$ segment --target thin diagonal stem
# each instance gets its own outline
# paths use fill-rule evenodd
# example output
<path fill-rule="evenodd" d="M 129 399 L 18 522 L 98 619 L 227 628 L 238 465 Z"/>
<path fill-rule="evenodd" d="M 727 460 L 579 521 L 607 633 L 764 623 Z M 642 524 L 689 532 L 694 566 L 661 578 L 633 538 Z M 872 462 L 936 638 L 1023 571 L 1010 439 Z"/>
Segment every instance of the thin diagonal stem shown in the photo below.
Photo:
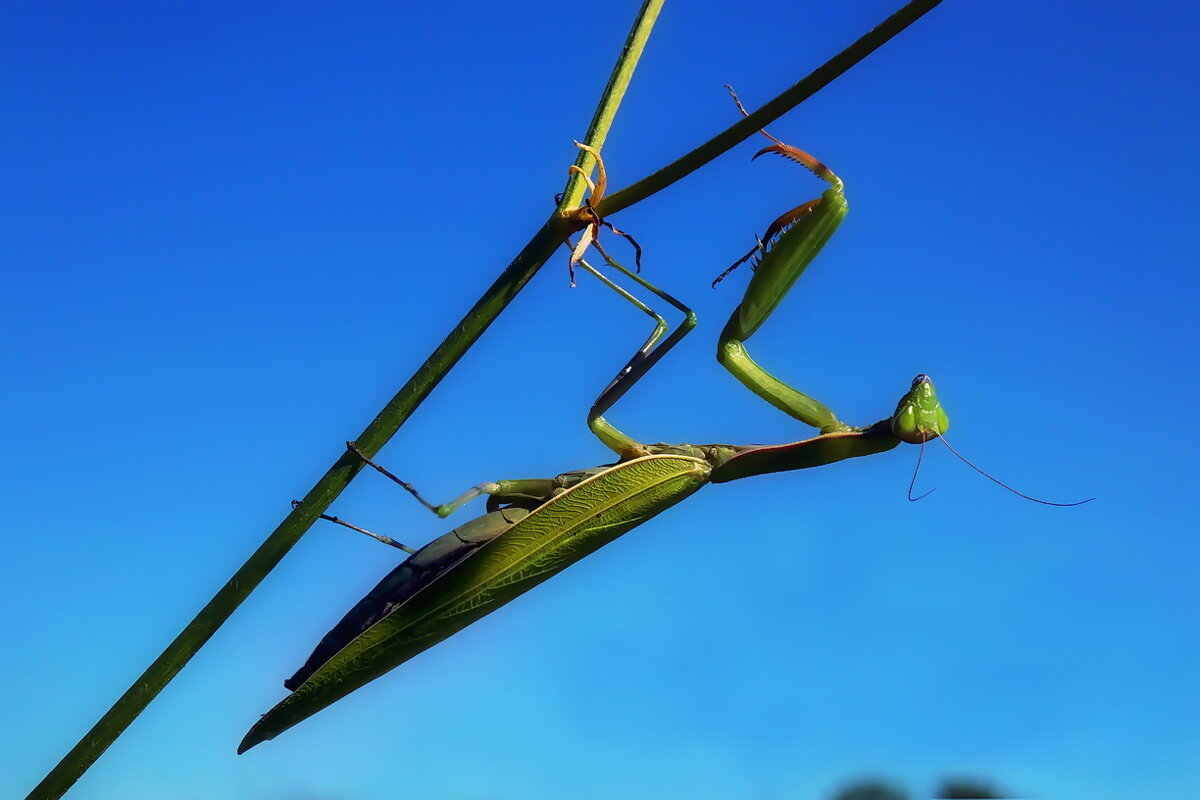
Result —
<path fill-rule="evenodd" d="M 364 466 L 356 454 L 344 452 L 311 490 L 134 683 L 32 791 L 25 800 L 59 800 L 201 648 L 276 565 Z M 540 229 L 480 299 L 356 440 L 358 447 L 369 456 L 375 455 L 563 242 L 571 226 L 556 212 Z M 664 0 L 647 0 L 639 13 L 595 112 L 586 141 L 599 148 L 612 122 L 651 29 Z M 575 191 L 570 181 L 565 192 Z"/>
<path fill-rule="evenodd" d="M 584 143 L 597 150 L 601 149 L 651 31 L 665 0 L 644 0 L 612 72 L 607 85 L 590 123 Z M 560 213 L 577 207 L 582 200 L 585 178 L 590 172 L 594 163 L 594 157 L 585 150 L 580 150 L 575 165 L 580 171 L 572 171 L 559 204 Z"/>
<path fill-rule="evenodd" d="M 363 462 L 347 450 L 229 580 L 133 684 L 30 793 L 25 800 L 58 800 L 119 736 L 221 626 L 361 470 Z M 584 184 L 576 173 L 569 178 L 559 209 L 548 219 L 473 307 L 355 441 L 365 454 L 374 456 L 570 234 L 581 226 L 565 219 L 561 210 L 579 206 Z M 914 0 L 842 53 L 771 102 L 705 144 L 643 180 L 604 199 L 596 210 L 602 215 L 615 213 L 657 192 L 710 161 L 816 92 L 937 4 L 941 0 Z M 627 39 L 589 127 L 585 142 L 598 149 L 602 144 L 664 0 L 645 0 Z M 581 152 L 576 164 L 586 171 L 592 166 L 591 155 Z"/>
<path fill-rule="evenodd" d="M 913 0 L 809 75 L 749 115 L 695 149 L 636 183 L 606 196 L 596 207 L 601 217 L 613 214 L 651 196 L 710 162 L 813 95 L 939 4 L 942 0 Z"/>

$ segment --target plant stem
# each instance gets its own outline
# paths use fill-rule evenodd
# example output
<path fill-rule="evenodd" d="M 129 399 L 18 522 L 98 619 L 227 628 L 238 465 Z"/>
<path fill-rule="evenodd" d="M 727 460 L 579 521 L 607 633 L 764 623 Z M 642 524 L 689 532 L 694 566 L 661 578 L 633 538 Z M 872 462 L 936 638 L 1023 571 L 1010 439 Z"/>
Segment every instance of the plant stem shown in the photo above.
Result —
<path fill-rule="evenodd" d="M 665 0 L 645 0 L 638 13 L 637 20 L 631 29 L 589 127 L 585 143 L 599 151 L 602 147 L 616 113 L 650 33 Z M 584 186 L 583 175 L 572 172 L 558 206 L 560 213 L 578 207 L 582 200 Z M 575 163 L 585 174 L 590 174 L 594 161 L 593 155 L 581 150 Z"/>
<path fill-rule="evenodd" d="M 360 458 L 346 451 L 231 578 L 135 682 L 29 794 L 26 800 L 59 800 L 197 652 L 275 566 L 363 467 Z M 473 307 L 355 441 L 366 455 L 373 457 L 576 227 L 560 211 L 578 206 L 585 186 L 579 176 L 571 175 L 559 207 Z M 597 210 L 609 215 L 635 204 L 699 168 L 815 93 L 928 11 L 941 0 L 914 0 L 830 61 L 749 116 L 686 155 L 640 181 L 605 198 Z M 600 149 L 664 0 L 644 0 L 590 124 L 585 143 Z M 586 171 L 592 166 L 591 155 L 581 152 L 576 163 Z"/>
<path fill-rule="evenodd" d="M 108 711 L 27 796 L 27 800 L 58 800 L 79 779 L 198 651 L 277 564 L 363 467 L 358 457 L 346 451 L 291 512 Z M 567 237 L 570 225 L 557 213 L 548 220 L 473 307 L 355 441 L 369 457 L 376 454 Z M 639 12 L 599 102 L 586 139 L 598 149 L 606 136 L 664 0 L 646 0 Z"/>
<path fill-rule="evenodd" d="M 648 176 L 627 187 L 609 194 L 598 204 L 597 211 L 601 216 L 611 215 L 649 197 L 705 165 L 813 95 L 939 4 L 942 0 L 913 0 L 806 77 L 758 109 L 698 147 Z"/>

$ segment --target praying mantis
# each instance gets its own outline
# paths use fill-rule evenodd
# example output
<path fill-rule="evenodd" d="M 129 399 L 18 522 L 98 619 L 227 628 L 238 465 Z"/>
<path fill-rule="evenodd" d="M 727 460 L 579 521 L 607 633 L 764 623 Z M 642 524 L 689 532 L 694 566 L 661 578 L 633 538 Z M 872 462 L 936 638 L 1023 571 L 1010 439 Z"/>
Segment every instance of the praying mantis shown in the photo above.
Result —
<path fill-rule="evenodd" d="M 589 554 L 690 496 L 705 485 L 776 472 L 799 470 L 887 451 L 904 442 L 922 445 L 943 435 L 950 424 L 927 374 L 917 375 L 890 416 L 864 428 L 841 422 L 831 409 L 766 371 L 749 356 L 745 343 L 765 322 L 839 226 L 847 211 L 843 182 L 816 158 L 761 131 L 773 143 L 754 155 L 777 154 L 801 164 L 828 184 L 826 191 L 774 220 L 752 250 L 715 280 L 751 259 L 757 266 L 742 299 L 719 336 L 717 358 L 741 383 L 779 410 L 819 431 L 813 438 L 777 445 L 645 444 L 620 431 L 604 417 L 611 407 L 696 326 L 696 316 L 688 307 L 610 257 L 595 241 L 604 223 L 593 210 L 604 191 L 604 165 L 596 151 L 597 177 L 585 206 L 573 212 L 586 227 L 570 259 L 656 321 L 654 331 L 598 397 L 587 415 L 589 429 L 619 458 L 615 463 L 563 473 L 553 478 L 484 482 L 446 504 L 430 504 L 412 487 L 350 446 L 365 462 L 393 480 L 441 518 L 481 496 L 488 496 L 485 513 L 420 548 L 391 572 L 324 637 L 304 665 L 284 685 L 292 692 L 256 722 L 239 745 L 239 754 L 275 736 L 491 612 Z M 610 267 L 683 313 L 684 319 L 671 334 L 664 318 L 582 258 L 588 247 L 595 246 Z"/>

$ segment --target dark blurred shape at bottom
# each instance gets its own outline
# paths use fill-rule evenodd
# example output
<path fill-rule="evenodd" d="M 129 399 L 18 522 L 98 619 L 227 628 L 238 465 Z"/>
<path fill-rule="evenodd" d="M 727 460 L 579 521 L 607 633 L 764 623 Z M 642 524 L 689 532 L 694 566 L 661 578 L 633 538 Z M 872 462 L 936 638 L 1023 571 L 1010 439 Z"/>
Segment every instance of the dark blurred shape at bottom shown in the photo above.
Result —
<path fill-rule="evenodd" d="M 848 786 L 833 796 L 833 800 L 909 800 L 909 796 L 905 792 L 891 784 L 881 781 L 869 780 L 855 783 Z"/>
<path fill-rule="evenodd" d="M 1016 800 L 998 789 L 990 782 L 974 778 L 953 777 L 944 779 L 937 790 L 932 796 L 935 800 Z M 891 783 L 876 779 L 866 779 L 850 784 L 832 796 L 831 800 L 910 800 L 910 795 L 902 789 Z"/>
<path fill-rule="evenodd" d="M 989 783 L 974 779 L 962 778 L 952 778 L 944 781 L 934 796 L 938 800 L 992 800 L 1008 797 Z"/>

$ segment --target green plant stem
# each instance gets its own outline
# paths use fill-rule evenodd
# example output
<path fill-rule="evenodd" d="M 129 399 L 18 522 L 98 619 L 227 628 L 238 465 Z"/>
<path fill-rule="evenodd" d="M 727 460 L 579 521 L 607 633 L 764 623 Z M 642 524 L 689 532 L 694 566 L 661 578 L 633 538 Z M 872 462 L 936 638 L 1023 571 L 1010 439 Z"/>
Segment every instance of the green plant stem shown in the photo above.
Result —
<path fill-rule="evenodd" d="M 119 736 L 221 626 L 342 491 L 362 467 L 362 462 L 347 450 L 269 536 L 109 710 L 31 792 L 26 800 L 58 800 Z M 559 245 L 563 234 L 549 223 L 539 231 L 469 313 L 357 439 L 360 449 L 373 456 Z"/>
<path fill-rule="evenodd" d="M 26 800 L 57 800 L 79 779 L 198 651 L 260 583 L 357 474 L 363 463 L 348 451 L 342 455 L 271 534 L 131 686 L 31 792 Z M 546 222 L 474 306 L 355 441 L 367 456 L 374 456 L 525 285 L 565 239 L 570 227 L 558 212 Z M 639 11 L 596 110 L 586 138 L 587 142 L 598 149 L 603 143 L 664 0 L 647 0 Z"/>
<path fill-rule="evenodd" d="M 913 0 L 806 77 L 755 111 L 693 150 L 650 175 L 618 191 L 610 193 L 598 204 L 597 211 L 602 216 L 614 214 L 647 198 L 705 165 L 798 105 L 854 66 L 871 53 L 939 4 L 942 0 Z"/>
<path fill-rule="evenodd" d="M 635 24 L 631 29 L 589 127 L 585 143 L 600 151 L 609 131 L 618 106 L 624 95 L 655 21 L 665 0 L 645 0 L 638 13 L 637 19 L 645 24 Z M 581 203 L 585 184 L 581 174 L 572 173 L 558 205 L 560 213 L 578 207 Z M 585 174 L 589 174 L 595 161 L 591 154 L 581 150 L 575 163 Z"/>
<path fill-rule="evenodd" d="M 122 696 L 29 794 L 25 800 L 58 800 L 136 718 L 269 573 L 362 468 L 358 457 L 345 452 L 242 566 Z M 363 453 L 373 457 L 576 227 L 555 211 L 487 291 L 356 440 Z M 829 62 L 742 121 L 652 175 L 608 197 L 600 204 L 600 213 L 611 214 L 635 204 L 699 168 L 812 95 L 937 4 L 941 0 L 914 0 Z M 600 149 L 664 0 L 646 0 L 638 13 L 589 128 L 586 143 Z M 573 208 L 579 204 L 584 182 L 573 174 L 567 185 L 560 209 Z M 590 155 L 581 152 L 576 164 L 586 171 L 592 164 Z"/>

